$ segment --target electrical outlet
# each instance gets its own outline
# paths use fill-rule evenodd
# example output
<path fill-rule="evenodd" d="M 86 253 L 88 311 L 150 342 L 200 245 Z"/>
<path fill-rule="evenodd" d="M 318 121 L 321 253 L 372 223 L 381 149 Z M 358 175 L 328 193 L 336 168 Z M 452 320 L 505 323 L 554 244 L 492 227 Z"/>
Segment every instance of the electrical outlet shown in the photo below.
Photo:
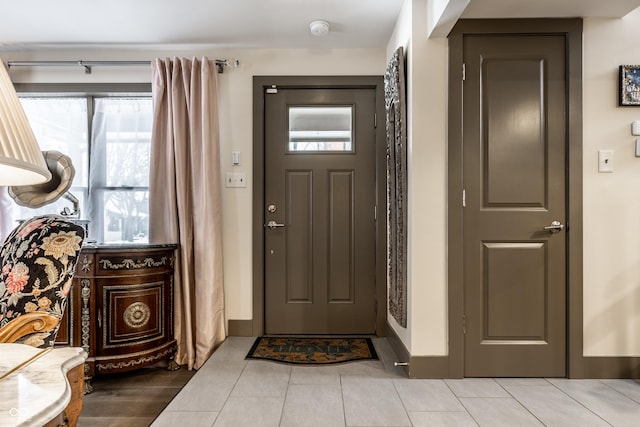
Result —
<path fill-rule="evenodd" d="M 246 187 L 246 173 L 242 172 L 232 172 L 234 173 L 228 172 L 230 173 L 226 173 L 225 182 L 225 186 L 229 188 L 242 188 Z"/>

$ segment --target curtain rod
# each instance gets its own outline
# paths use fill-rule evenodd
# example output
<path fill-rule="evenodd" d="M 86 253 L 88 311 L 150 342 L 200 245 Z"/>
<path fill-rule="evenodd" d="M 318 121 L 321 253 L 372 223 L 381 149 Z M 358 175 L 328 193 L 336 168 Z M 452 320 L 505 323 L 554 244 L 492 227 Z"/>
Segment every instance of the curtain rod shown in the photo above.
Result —
<path fill-rule="evenodd" d="M 151 64 L 151 61 L 87 61 L 80 60 L 76 61 L 7 61 L 7 67 L 9 68 L 19 66 L 77 66 L 84 67 L 85 71 L 85 74 L 91 74 L 91 67 L 96 66 L 147 66 Z M 239 66 L 239 60 L 234 58 L 230 59 L 215 59 L 215 63 L 218 73 L 223 73 L 225 66 L 234 68 Z"/>

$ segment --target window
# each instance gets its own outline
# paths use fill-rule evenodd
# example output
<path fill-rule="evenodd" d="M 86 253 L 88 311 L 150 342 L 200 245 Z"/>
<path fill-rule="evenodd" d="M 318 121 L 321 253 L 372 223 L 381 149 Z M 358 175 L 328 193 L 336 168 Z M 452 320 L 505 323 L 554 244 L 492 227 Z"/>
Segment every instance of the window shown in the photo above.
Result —
<path fill-rule="evenodd" d="M 21 95 L 20 98 L 35 135 L 43 151 L 56 150 L 70 157 L 76 172 L 70 192 L 79 200 L 81 219 L 89 220 L 89 239 L 106 243 L 148 242 L 148 196 L 151 134 L 153 116 L 151 94 L 141 94 L 109 96 L 103 95 L 64 96 L 59 94 L 42 96 Z M 63 197 L 54 203 L 35 210 L 17 205 L 14 206 L 14 220 L 24 219 L 43 213 L 59 213 L 72 204 Z"/>
<path fill-rule="evenodd" d="M 289 107 L 289 123 L 288 152 L 353 152 L 353 106 L 302 106 L 300 107 Z"/>

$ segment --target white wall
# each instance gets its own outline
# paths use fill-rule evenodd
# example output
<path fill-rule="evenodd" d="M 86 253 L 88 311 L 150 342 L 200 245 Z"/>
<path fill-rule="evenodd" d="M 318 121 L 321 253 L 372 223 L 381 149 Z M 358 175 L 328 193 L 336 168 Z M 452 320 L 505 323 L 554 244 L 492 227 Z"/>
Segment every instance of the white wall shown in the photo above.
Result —
<path fill-rule="evenodd" d="M 410 281 L 412 288 L 412 306 L 411 355 L 448 355 L 447 304 L 447 142 L 446 136 L 448 99 L 448 39 L 427 39 L 427 0 L 413 0 L 413 21 L 410 77 L 411 81 L 410 104 L 411 141 L 409 149 L 410 191 L 409 225 L 410 229 L 409 251 L 410 255 Z"/>
<path fill-rule="evenodd" d="M 388 46 L 387 53 L 388 59 L 399 45 L 406 48 L 407 63 L 408 159 L 408 229 L 409 233 L 408 250 L 408 278 L 409 318 L 407 328 L 402 328 L 390 317 L 390 324 L 412 355 L 448 355 L 447 304 L 447 208 L 447 159 L 446 155 L 448 46 L 447 39 L 427 39 L 427 28 L 429 9 L 427 0 L 405 0 L 394 34 Z"/>
<path fill-rule="evenodd" d="M 252 104 L 252 76 L 257 75 L 382 75 L 386 66 L 385 50 L 268 50 L 206 51 L 202 50 L 160 51 L 126 49 L 119 51 L 106 50 L 94 51 L 53 50 L 45 51 L 0 51 L 0 56 L 4 61 L 35 60 L 148 60 L 158 57 L 184 56 L 189 57 L 206 55 L 211 59 L 237 57 L 241 62 L 240 68 L 228 70 L 219 76 L 221 157 L 222 161 L 222 172 L 235 171 L 247 172 L 248 187 L 239 189 L 223 189 L 223 245 L 226 315 L 226 319 L 251 319 L 253 315 L 252 298 L 252 234 L 251 230 L 252 200 Z M 150 73 L 147 67 L 94 67 L 91 75 L 85 75 L 80 68 L 31 67 L 27 68 L 14 68 L 9 72 L 15 83 L 32 82 L 150 82 Z M 231 154 L 233 150 L 241 152 L 241 166 L 231 166 Z"/>
<path fill-rule="evenodd" d="M 584 355 L 589 356 L 640 356 L 640 164 L 640 158 L 634 157 L 635 137 L 630 134 L 630 122 L 640 119 L 640 107 L 617 107 L 618 81 L 618 66 L 622 64 L 640 64 L 640 51 L 637 46 L 640 35 L 640 8 L 622 19 L 586 19 L 584 23 L 584 165 Z M 447 63 L 448 49 L 446 39 L 427 39 L 428 0 L 406 0 L 404 8 L 387 49 L 387 59 L 398 46 L 407 46 L 408 65 L 407 70 L 409 125 L 409 232 L 409 324 L 406 330 L 391 321 L 392 326 L 412 355 L 443 355 L 448 353 L 447 335 L 446 218 L 446 145 Z M 615 170 L 612 174 L 597 173 L 597 153 L 598 149 L 614 149 Z"/>
<path fill-rule="evenodd" d="M 393 51 L 400 45 L 407 47 L 409 170 L 409 323 L 406 330 L 390 319 L 393 328 L 413 355 L 447 355 L 447 339 L 446 206 L 447 39 L 427 39 L 427 0 L 406 0 L 394 34 L 386 50 L 346 50 L 310 51 L 303 50 L 173 51 L 64 51 L 3 51 L 0 55 L 3 60 L 142 60 L 175 55 L 188 57 L 206 55 L 212 58 L 238 57 L 241 67 L 219 76 L 221 112 L 222 171 L 246 171 L 251 185 L 252 131 L 252 75 L 291 75 L 382 74 Z M 586 19 L 584 28 L 584 354 L 592 356 L 640 356 L 640 159 L 634 156 L 634 138 L 630 133 L 630 122 L 640 119 L 640 108 L 617 106 L 617 74 L 619 64 L 640 64 L 640 50 L 636 47 L 640 36 L 640 10 L 620 20 Z M 246 189 L 223 189 L 224 251 L 226 314 L 229 319 L 248 319 L 252 318 L 251 199 L 252 188 L 250 184 Z M 149 82 L 148 69 L 95 67 L 92 75 L 85 75 L 81 70 L 48 68 L 13 69 L 10 73 L 15 82 Z M 597 173 L 597 153 L 599 149 L 615 149 L 615 171 L 610 174 Z M 242 151 L 242 165 L 231 166 L 231 150 Z"/>
<path fill-rule="evenodd" d="M 631 135 L 631 121 L 640 120 L 640 107 L 618 107 L 618 65 L 640 64 L 640 52 L 637 41 L 640 37 L 640 8 L 621 19 L 585 19 L 584 24 L 584 144 L 583 149 L 584 195 L 584 354 L 590 356 L 640 356 L 640 158 L 635 157 L 635 137 Z M 614 173 L 597 173 L 597 156 L 600 149 L 614 149 Z"/>
<path fill-rule="evenodd" d="M 411 67 L 412 61 L 412 54 L 410 54 L 410 45 L 412 25 L 412 0 L 406 0 L 404 2 L 393 33 L 387 48 L 387 62 L 391 59 L 398 47 L 403 47 L 403 52 L 405 57 L 407 73 Z M 411 336 L 410 332 L 413 324 L 411 303 L 412 299 L 412 288 L 410 280 L 407 287 L 407 327 L 405 328 L 399 325 L 392 315 L 387 310 L 387 321 L 407 349 L 411 349 Z M 409 148 L 411 143 L 411 124 L 413 123 L 410 117 L 411 111 L 407 102 L 407 140 Z M 411 80 L 408 75 L 405 81 L 408 97 L 412 90 Z M 410 189 L 409 187 L 408 206 L 412 204 Z M 409 253 L 409 260 L 411 253 Z"/>

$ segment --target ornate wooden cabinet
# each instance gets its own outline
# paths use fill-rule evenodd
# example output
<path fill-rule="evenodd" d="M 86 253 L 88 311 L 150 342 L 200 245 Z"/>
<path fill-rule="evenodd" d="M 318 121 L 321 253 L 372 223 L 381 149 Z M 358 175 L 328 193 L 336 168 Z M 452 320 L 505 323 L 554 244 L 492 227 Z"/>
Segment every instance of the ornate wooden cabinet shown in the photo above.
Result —
<path fill-rule="evenodd" d="M 66 311 L 55 344 L 82 347 L 88 354 L 85 366 L 85 379 L 87 391 L 91 391 L 90 379 L 95 375 L 133 370 L 154 364 L 164 359 L 171 360 L 176 350 L 176 342 L 173 337 L 173 276 L 176 245 L 86 245 L 81 252 Z"/>

